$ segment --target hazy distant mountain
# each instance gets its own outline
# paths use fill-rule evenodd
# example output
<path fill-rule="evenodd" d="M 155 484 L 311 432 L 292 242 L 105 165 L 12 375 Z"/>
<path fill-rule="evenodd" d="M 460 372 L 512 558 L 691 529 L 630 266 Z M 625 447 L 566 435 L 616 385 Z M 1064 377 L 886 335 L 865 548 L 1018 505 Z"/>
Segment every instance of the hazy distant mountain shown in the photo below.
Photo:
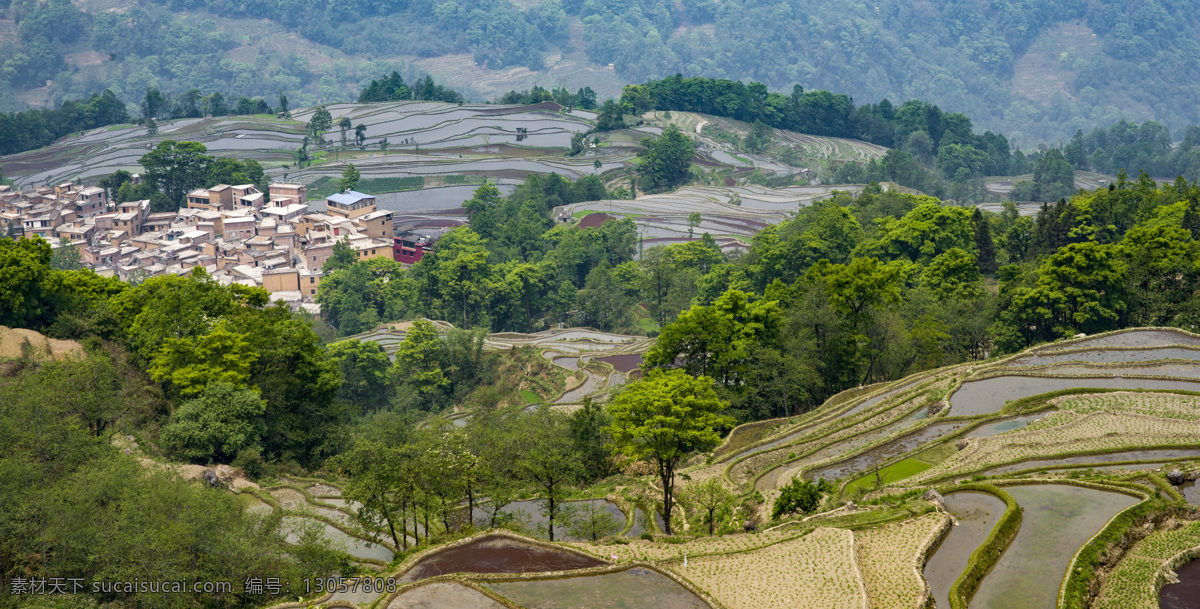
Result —
<path fill-rule="evenodd" d="M 1178 136 L 1185 125 L 1200 123 L 1196 100 L 1200 95 L 1200 23 L 1186 3 L 1157 0 L 1043 0 L 979 2 L 964 0 L 721 0 L 516 0 L 77 0 L 17 0 L 0 9 L 0 59 L 3 63 L 0 107 L 11 109 L 54 103 L 65 94 L 82 96 L 110 86 L 124 101 L 138 102 L 149 85 L 171 93 L 189 89 L 274 98 L 282 89 L 297 105 L 354 98 L 363 84 L 394 68 L 409 76 L 424 70 L 471 97 L 489 99 L 507 90 L 540 85 L 591 86 L 602 98 L 617 94 L 622 84 L 672 74 L 759 80 L 789 93 L 794 84 L 852 94 L 857 102 L 919 98 L 971 116 L 980 128 L 1002 130 L 1026 146 L 1041 140 L 1065 141 L 1076 129 L 1111 123 L 1120 118 L 1161 120 Z"/>

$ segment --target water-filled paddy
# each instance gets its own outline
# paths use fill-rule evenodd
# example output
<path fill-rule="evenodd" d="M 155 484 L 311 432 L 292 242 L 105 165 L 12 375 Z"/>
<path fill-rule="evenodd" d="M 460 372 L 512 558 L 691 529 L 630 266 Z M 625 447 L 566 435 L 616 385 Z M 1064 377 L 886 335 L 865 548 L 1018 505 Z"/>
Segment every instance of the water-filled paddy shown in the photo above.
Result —
<path fill-rule="evenodd" d="M 916 382 L 904 385 L 868 399 L 857 405 L 841 415 L 843 417 L 853 416 L 868 409 L 885 400 L 911 388 L 922 381 Z"/>
<path fill-rule="evenodd" d="M 543 510 L 543 502 L 536 500 L 526 500 L 509 503 L 500 509 L 500 513 L 508 517 L 515 517 L 530 534 L 545 538 L 548 519 Z M 580 510 L 586 505 L 590 504 L 600 508 L 618 524 L 618 531 L 624 528 L 626 517 L 617 504 L 603 499 L 564 501 L 558 506 L 569 519 L 571 513 Z M 579 540 L 568 533 L 569 521 L 555 523 L 555 540 Z M 483 507 L 476 506 L 474 513 L 474 522 L 490 525 L 490 512 Z"/>
<path fill-rule="evenodd" d="M 645 512 L 640 508 L 635 508 L 633 523 L 631 527 L 625 536 L 632 538 L 637 538 L 647 531 L 646 525 L 647 521 Z"/>
<path fill-rule="evenodd" d="M 616 355 L 597 357 L 595 361 L 605 362 L 612 366 L 616 370 L 623 373 L 629 373 L 637 371 L 643 360 L 642 354 L 621 354 Z"/>
<path fill-rule="evenodd" d="M 287 532 L 285 538 L 290 544 L 299 542 L 298 527 L 305 526 L 309 523 L 315 523 L 323 528 L 324 535 L 332 541 L 334 546 L 342 548 L 349 554 L 354 557 L 380 560 L 386 562 L 390 562 L 394 555 L 389 549 L 379 544 L 373 544 L 349 535 L 333 526 L 313 520 L 294 516 L 288 516 L 283 519 L 283 526 Z"/>
<path fill-rule="evenodd" d="M 1137 450 L 1104 454 L 1031 460 L 995 468 L 984 471 L 986 475 L 994 475 L 1019 471 L 1043 469 L 1075 465 L 1113 463 L 1125 461 L 1165 461 L 1200 456 L 1200 449 L 1178 448 L 1171 449 Z"/>
<path fill-rule="evenodd" d="M 708 609 L 708 605 L 695 595 L 671 579 L 653 570 L 644 568 L 634 568 L 610 574 L 549 580 L 490 583 L 486 587 L 529 609 L 573 609 L 585 607 L 589 609 Z"/>
<path fill-rule="evenodd" d="M 324 496 L 341 497 L 341 489 L 335 486 L 328 484 L 314 484 L 306 489 L 312 496 Z"/>
<path fill-rule="evenodd" d="M 821 477 L 831 481 L 861 473 L 892 458 L 909 451 L 924 443 L 949 434 L 965 426 L 967 422 L 955 421 L 957 422 L 936 423 L 902 438 L 866 452 L 849 460 L 808 472 L 804 476 L 811 480 Z"/>
<path fill-rule="evenodd" d="M 1185 378 L 1200 378 L 1200 362 L 1171 362 L 1152 365 L 1124 366 L 1117 367 L 1107 366 L 1102 367 L 1082 365 L 1069 365 L 1041 371 L 1044 373 L 1063 376 L 1080 375 L 1146 376 L 1159 376 Z"/>
<path fill-rule="evenodd" d="M 1078 341 L 1060 346 L 1049 347 L 1048 351 L 1085 348 L 1122 347 L 1146 347 L 1176 345 L 1200 345 L 1200 337 L 1194 337 L 1182 333 L 1166 330 L 1139 330 L 1128 332 L 1124 332 L 1096 338 Z"/>
<path fill-rule="evenodd" d="M 967 433 L 964 437 L 971 438 L 977 438 L 993 436 L 1004 432 L 1011 431 L 1023 428 L 1029 424 L 1047 414 L 1043 412 L 1035 414 L 1009 418 L 982 425 Z"/>
<path fill-rule="evenodd" d="M 947 510 L 958 520 L 958 524 L 950 530 L 924 568 L 924 575 L 930 586 L 932 595 L 939 609 L 949 609 L 949 589 L 966 568 L 969 556 L 988 536 L 1005 510 L 1005 503 L 991 494 L 972 492 L 957 492 L 944 497 Z"/>
<path fill-rule="evenodd" d="M 846 454 L 914 425 L 919 421 L 927 417 L 927 412 L 924 408 L 901 420 L 874 431 L 868 432 L 824 448 L 796 462 L 784 465 L 769 471 L 761 477 L 755 485 L 758 490 L 767 490 L 775 488 L 791 480 L 804 466 Z"/>
<path fill-rule="evenodd" d="M 355 582 L 347 582 L 348 591 L 342 592 L 336 592 L 326 603 L 343 602 L 348 602 L 365 607 L 370 605 L 373 601 L 381 596 L 384 592 L 375 591 L 373 587 L 371 592 L 365 591 L 365 586 L 360 586 L 355 589 Z"/>
<path fill-rule="evenodd" d="M 1136 503 L 1135 498 L 1121 494 L 1065 485 L 1031 485 L 1005 488 L 1023 509 L 1023 521 L 1016 537 L 989 574 L 985 577 L 970 604 L 972 609 L 1053 609 L 1056 605 L 1057 593 L 1071 558 L 1078 549 L 1120 511 Z"/>
<path fill-rule="evenodd" d="M 1192 560 L 1175 570 L 1180 582 L 1164 586 L 1160 591 L 1159 602 L 1161 609 L 1194 609 L 1200 606 L 1200 560 Z"/>
<path fill-rule="evenodd" d="M 791 433 L 787 434 L 767 443 L 744 451 L 739 453 L 739 457 L 747 457 L 792 443 L 811 432 L 813 425 L 802 425 Z M 927 411 L 923 409 L 906 417 L 903 426 L 908 426 L 914 421 L 920 420 L 927 417 Z M 893 429 L 887 433 L 895 432 L 898 429 Z"/>
<path fill-rule="evenodd" d="M 434 552 L 422 558 L 399 579 L 403 584 L 439 575 L 454 573 L 523 573 L 573 570 L 600 566 L 605 564 L 596 559 L 563 550 L 554 549 L 498 535 L 487 535 L 463 545 Z"/>
<path fill-rule="evenodd" d="M 450 582 L 434 582 L 405 592 L 392 600 L 386 609 L 505 609 L 504 605 L 492 599 L 480 592 L 462 584 Z"/>
<path fill-rule="evenodd" d="M 571 358 L 563 357 L 561 358 L 556 358 L 552 360 L 554 364 L 572 371 L 577 371 L 579 368 L 579 358 Z"/>
<path fill-rule="evenodd" d="M 583 384 L 578 387 L 567 392 L 554 403 L 570 403 L 582 401 L 584 397 L 596 392 L 603 386 L 603 378 L 590 372 L 585 371 L 587 377 Z"/>
<path fill-rule="evenodd" d="M 1200 383 L 1195 382 L 1148 379 L 1110 378 L 1051 378 L 1005 375 L 965 383 L 950 397 L 951 415 L 972 416 L 996 413 L 1009 401 L 1040 394 L 1064 389 L 1087 388 L 1141 389 L 1151 390 L 1170 389 L 1200 391 Z"/>
<path fill-rule="evenodd" d="M 1009 365 L 1020 366 L 1041 366 L 1059 363 L 1077 361 L 1092 363 L 1125 363 L 1175 359 L 1188 360 L 1200 360 L 1200 350 L 1179 348 L 1153 348 L 1155 349 L 1086 351 L 1074 353 L 1052 354 L 1035 354 L 1015 360 Z"/>
<path fill-rule="evenodd" d="M 1187 502 L 1193 505 L 1200 505 L 1200 486 L 1197 486 L 1196 481 L 1188 481 L 1176 487 L 1177 490 L 1183 495 Z"/>

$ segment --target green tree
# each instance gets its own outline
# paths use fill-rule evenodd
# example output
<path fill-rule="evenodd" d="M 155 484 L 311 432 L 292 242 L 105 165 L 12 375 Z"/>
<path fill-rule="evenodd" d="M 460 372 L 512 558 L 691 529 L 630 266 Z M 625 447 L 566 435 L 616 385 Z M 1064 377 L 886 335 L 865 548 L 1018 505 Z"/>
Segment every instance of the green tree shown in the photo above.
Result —
<path fill-rule="evenodd" d="M 407 386 L 427 400 L 437 391 L 447 386 L 450 382 L 445 376 L 441 367 L 441 344 L 435 325 L 423 319 L 414 322 L 407 332 L 404 340 L 399 345 L 392 368 L 393 385 L 398 386 Z"/>
<path fill-rule="evenodd" d="M 722 440 L 718 429 L 733 426 L 734 419 L 719 414 L 728 404 L 717 397 L 711 378 L 704 376 L 694 377 L 681 370 L 652 370 L 642 379 L 630 384 L 614 398 L 609 408 L 613 421 L 610 431 L 615 449 L 632 459 L 653 461 L 663 492 L 663 511 L 667 535 L 672 533 L 671 519 L 676 469 L 685 458 L 695 451 L 711 450 Z"/>
<path fill-rule="evenodd" d="M 874 258 L 855 258 L 845 265 L 829 265 L 813 267 L 813 274 L 823 279 L 826 291 L 831 303 L 846 315 L 854 319 L 860 318 L 868 308 L 884 305 L 894 305 L 900 301 L 903 276 L 900 267 L 895 264 L 884 264 Z"/>
<path fill-rule="evenodd" d="M 327 274 L 337 271 L 349 268 L 358 261 L 358 252 L 351 246 L 349 237 L 344 237 L 333 244 L 331 253 L 322 266 L 322 271 Z"/>
<path fill-rule="evenodd" d="M 722 483 L 719 476 L 713 476 L 702 481 L 690 483 L 683 488 L 680 492 L 686 502 L 692 504 L 693 508 L 705 514 L 709 535 L 713 535 L 715 531 L 715 523 L 718 512 L 732 503 L 735 497 Z"/>
<path fill-rule="evenodd" d="M 353 190 L 357 187 L 362 175 L 353 164 L 349 164 L 343 172 L 341 179 L 338 180 L 338 189 L 343 192 Z"/>
<path fill-rule="evenodd" d="M 251 368 L 258 356 L 252 349 L 245 335 L 229 331 L 223 321 L 218 323 L 210 332 L 195 338 L 166 338 L 148 369 L 149 374 L 157 381 L 168 381 L 181 396 L 188 397 L 202 393 L 207 386 L 214 383 L 222 383 L 238 389 L 244 388 L 250 377 Z"/>
<path fill-rule="evenodd" d="M 972 300 L 983 296 L 982 281 L 974 255 L 959 248 L 953 248 L 933 259 L 923 272 L 922 283 L 926 286 L 942 301 L 952 298 Z"/>
<path fill-rule="evenodd" d="M 360 125 L 355 126 L 355 140 L 357 145 L 361 147 L 365 143 L 367 127 L 362 124 L 358 124 Z"/>
<path fill-rule="evenodd" d="M 582 477 L 585 482 L 598 481 L 614 473 L 616 469 L 610 452 L 606 446 L 611 442 L 607 429 L 611 425 L 612 417 L 603 406 L 585 396 L 582 406 L 570 415 L 568 419 L 574 446 L 582 465 Z"/>
<path fill-rule="evenodd" d="M 307 126 L 307 131 L 311 139 L 319 146 L 324 144 L 323 135 L 331 129 L 333 125 L 332 117 L 328 110 L 322 105 L 314 111 Z"/>
<path fill-rule="evenodd" d="M 439 240 L 437 255 L 433 257 L 431 275 L 436 279 L 440 297 L 448 310 L 459 309 L 463 328 L 472 326 L 479 307 L 485 302 L 485 290 L 493 268 L 488 265 L 488 253 L 483 239 L 469 226 L 453 230 Z"/>
<path fill-rule="evenodd" d="M 258 447 L 265 430 L 262 418 L 266 406 L 256 391 L 238 387 L 232 384 L 218 381 L 207 386 L 194 398 L 183 403 L 172 416 L 171 420 L 163 429 L 162 440 L 171 452 L 190 461 L 204 463 L 212 461 L 228 463 L 244 449 Z"/>
<path fill-rule="evenodd" d="M 37 328 L 47 321 L 51 313 L 50 304 L 46 301 L 45 284 L 51 274 L 50 263 L 54 254 L 48 243 L 40 238 L 24 239 L 17 241 L 4 237 L 0 242 L 0 325 L 25 328 Z"/>
<path fill-rule="evenodd" d="M 574 538 L 594 541 L 619 533 L 623 527 L 624 523 L 619 521 L 608 510 L 594 502 L 585 502 L 575 511 L 567 532 Z"/>
<path fill-rule="evenodd" d="M 159 117 L 165 103 L 165 98 L 158 88 L 148 87 L 144 98 L 141 104 L 141 108 L 142 116 L 148 120 L 152 120 Z"/>
<path fill-rule="evenodd" d="M 723 294 L 710 306 L 695 306 L 679 315 L 675 321 L 664 327 L 658 339 L 645 356 L 645 366 L 657 368 L 673 367 L 682 359 L 684 369 L 693 375 L 714 378 L 725 387 L 735 387 L 741 385 L 749 369 L 750 356 L 754 350 L 775 340 L 778 335 L 780 315 L 778 302 L 765 300 L 750 301 L 747 294 L 738 290 L 730 290 Z"/>
<path fill-rule="evenodd" d="M 993 242 L 991 225 L 980 208 L 976 208 L 972 216 L 972 221 L 975 231 L 974 241 L 977 252 L 977 264 L 980 271 L 983 275 L 990 276 L 994 275 L 998 269 L 995 246 Z"/>
<path fill-rule="evenodd" d="M 816 509 L 820 502 L 821 497 L 832 490 L 830 483 L 822 479 L 815 482 L 794 478 L 792 481 L 782 487 L 780 494 L 775 500 L 772 507 L 772 518 L 777 519 L 783 516 L 795 513 L 807 513 Z"/>
<path fill-rule="evenodd" d="M 745 149 L 750 152 L 759 153 L 764 151 L 771 143 L 771 134 L 770 127 L 760 120 L 756 120 L 744 141 Z"/>
<path fill-rule="evenodd" d="M 157 186 L 166 196 L 169 208 L 152 210 L 158 212 L 174 211 L 183 206 L 185 195 L 193 189 L 204 187 L 208 174 L 208 167 L 213 158 L 205 154 L 208 148 L 198 142 L 166 140 L 161 142 L 150 152 L 140 158 L 139 163 L 146 171 L 146 179 Z"/>
<path fill-rule="evenodd" d="M 639 185 L 643 190 L 650 192 L 664 191 L 684 183 L 689 176 L 690 160 L 694 153 L 694 143 L 674 125 L 670 125 L 659 138 L 642 140 L 643 149 L 638 152 L 640 163 L 638 167 Z"/>
<path fill-rule="evenodd" d="M 340 132 L 341 142 L 341 146 L 344 147 L 347 145 L 347 133 L 352 127 L 352 120 L 347 116 L 343 116 L 338 121 L 338 125 Z"/>
<path fill-rule="evenodd" d="M 387 533 L 395 548 L 407 547 L 407 537 L 404 524 L 395 504 L 396 495 L 405 493 L 403 467 L 410 454 L 396 446 L 372 442 L 363 442 L 356 445 L 353 449 L 334 457 L 329 464 L 330 468 L 346 477 L 347 483 L 342 495 L 347 499 L 358 502 L 361 507 L 356 511 L 356 519 L 366 532 L 377 531 L 386 526 Z"/>
<path fill-rule="evenodd" d="M 339 365 L 342 380 L 338 394 L 339 399 L 354 406 L 358 412 L 370 412 L 384 407 L 387 403 L 388 375 L 391 363 L 386 352 L 378 343 L 367 341 L 346 340 L 329 345 L 327 349 L 330 358 Z"/>
<path fill-rule="evenodd" d="M 526 415 L 525 432 L 521 437 L 522 455 L 519 465 L 521 475 L 538 489 L 543 511 L 547 518 L 547 533 L 551 542 L 555 540 L 555 525 L 563 523 L 562 504 L 572 486 L 579 481 L 583 473 L 582 462 L 573 442 L 571 425 L 566 415 L 543 405 L 534 412 Z"/>
<path fill-rule="evenodd" d="M 631 307 L 635 301 L 621 287 L 613 276 L 613 270 L 607 261 L 602 261 L 589 274 L 583 289 L 579 290 L 576 297 L 577 306 L 582 315 L 580 321 L 582 325 L 606 331 L 622 329 L 628 325 Z"/>

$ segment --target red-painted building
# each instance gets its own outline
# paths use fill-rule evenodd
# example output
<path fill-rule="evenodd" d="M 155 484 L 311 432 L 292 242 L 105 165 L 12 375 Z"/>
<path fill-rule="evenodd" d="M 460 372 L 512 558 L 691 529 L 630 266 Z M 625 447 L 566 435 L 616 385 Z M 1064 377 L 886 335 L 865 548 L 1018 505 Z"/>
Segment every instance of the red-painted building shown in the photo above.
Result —
<path fill-rule="evenodd" d="M 401 263 L 411 265 L 419 261 L 428 252 L 432 252 L 433 246 L 433 242 L 427 237 L 417 237 L 411 236 L 399 237 L 394 237 L 394 260 Z"/>

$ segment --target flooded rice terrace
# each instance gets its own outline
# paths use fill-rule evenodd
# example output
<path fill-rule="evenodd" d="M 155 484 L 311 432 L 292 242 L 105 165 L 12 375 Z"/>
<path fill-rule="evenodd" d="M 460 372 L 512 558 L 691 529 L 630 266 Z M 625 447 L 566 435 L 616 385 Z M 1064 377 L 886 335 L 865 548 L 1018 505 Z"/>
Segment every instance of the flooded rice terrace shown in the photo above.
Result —
<path fill-rule="evenodd" d="M 507 609 L 505 605 L 465 585 L 452 582 L 433 582 L 405 592 L 393 599 L 386 609 Z"/>
<path fill-rule="evenodd" d="M 1058 354 L 1052 353 L 1036 353 L 1016 360 L 1006 365 L 1019 366 L 1042 366 L 1066 362 L 1109 363 L 1126 363 L 1174 359 L 1183 360 L 1200 360 L 1200 349 L 1169 347 L 1167 348 L 1093 350 Z"/>
<path fill-rule="evenodd" d="M 1103 454 L 1030 460 L 985 470 L 983 474 L 994 475 L 1024 471 L 1036 471 L 1043 469 L 1075 465 L 1115 463 L 1127 461 L 1142 461 L 1146 462 L 1165 461 L 1200 456 L 1200 449 L 1178 448 L 1168 449 L 1134 450 Z"/>
<path fill-rule="evenodd" d="M 1137 502 L 1135 498 L 1121 494 L 1065 485 L 1008 486 L 1004 490 L 1014 497 L 1023 510 L 1023 520 L 1016 537 L 992 570 L 984 578 L 970 604 L 971 609 L 1054 609 L 1060 584 L 1073 554 L 1116 514 Z"/>
<path fill-rule="evenodd" d="M 1200 383 L 1194 382 L 1151 379 L 1103 378 L 1053 378 L 1006 375 L 963 383 L 950 398 L 950 414 L 957 416 L 973 416 L 996 413 L 1002 409 L 1007 402 L 1031 396 L 1066 389 L 1087 388 L 1142 389 L 1148 390 L 1172 389 L 1200 391 Z"/>
<path fill-rule="evenodd" d="M 1160 609 L 1195 609 L 1200 606 L 1200 560 L 1192 560 L 1175 570 L 1179 582 L 1166 585 L 1160 590 L 1159 599 Z"/>
<path fill-rule="evenodd" d="M 938 609 L 950 609 L 949 594 L 952 585 L 966 568 L 970 556 L 981 543 L 986 539 L 1005 511 L 1005 502 L 991 494 L 974 492 L 959 492 L 946 495 L 944 500 L 947 510 L 957 519 L 957 523 L 946 536 L 925 566 L 923 573 L 930 587 L 932 596 Z"/>
<path fill-rule="evenodd" d="M 636 567 L 628 570 L 608 574 L 547 580 L 489 583 L 487 587 L 528 609 L 709 609 L 709 605 L 685 588 L 668 577 L 651 569 Z"/>
<path fill-rule="evenodd" d="M 600 566 L 604 564 L 599 560 L 571 552 L 534 544 L 499 535 L 487 535 L 463 545 L 435 551 L 422 558 L 399 579 L 401 583 L 413 582 L 439 575 L 455 573 L 524 573 L 573 570 Z"/>
<path fill-rule="evenodd" d="M 806 479 L 814 480 L 819 477 L 829 480 L 836 480 L 864 472 L 892 458 L 907 452 L 926 442 L 945 436 L 967 425 L 965 421 L 935 423 L 919 431 L 874 449 L 846 461 L 814 470 L 805 474 Z"/>

